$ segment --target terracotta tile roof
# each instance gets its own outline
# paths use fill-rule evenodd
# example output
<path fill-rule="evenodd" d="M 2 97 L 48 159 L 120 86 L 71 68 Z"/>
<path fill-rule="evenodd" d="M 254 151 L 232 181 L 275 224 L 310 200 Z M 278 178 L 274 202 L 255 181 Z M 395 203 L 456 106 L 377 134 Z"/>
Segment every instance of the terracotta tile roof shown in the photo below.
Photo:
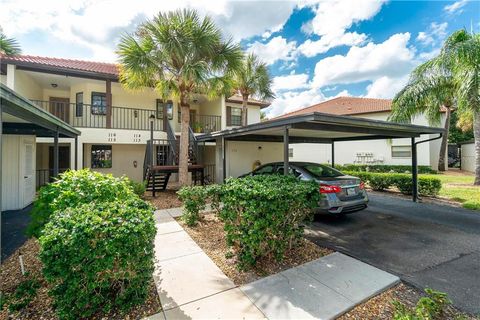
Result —
<path fill-rule="evenodd" d="M 69 59 L 24 55 L 8 56 L 0 55 L 1 63 L 7 63 L 16 64 L 24 66 L 28 65 L 31 66 L 39 65 L 62 69 L 66 69 L 75 71 L 79 71 L 96 73 L 118 77 L 118 65 L 111 63 L 96 62 L 90 61 Z"/>
<path fill-rule="evenodd" d="M 263 107 L 261 108 L 267 107 L 271 104 L 270 102 L 258 100 L 251 98 L 249 98 L 248 101 L 249 104 L 253 105 L 257 105 Z M 237 94 L 234 95 L 226 99 L 226 102 L 236 103 L 240 103 L 240 105 L 243 101 L 242 96 Z"/>
<path fill-rule="evenodd" d="M 338 115 L 350 115 L 372 113 L 383 112 L 387 112 L 391 111 L 391 106 L 392 100 L 388 99 L 360 98 L 358 97 L 339 97 L 326 101 L 301 109 L 278 116 L 277 119 L 292 116 L 316 112 Z"/>

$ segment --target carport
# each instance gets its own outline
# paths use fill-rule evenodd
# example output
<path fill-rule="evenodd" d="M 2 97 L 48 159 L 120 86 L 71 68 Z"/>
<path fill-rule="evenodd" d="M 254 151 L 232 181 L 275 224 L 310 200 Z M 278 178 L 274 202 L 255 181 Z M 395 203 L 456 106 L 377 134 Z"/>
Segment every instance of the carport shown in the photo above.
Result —
<path fill-rule="evenodd" d="M 21 96 L 13 90 L 0 83 L 0 165 L 4 170 L 0 176 L 0 195 L 2 192 L 2 180 L 7 172 L 17 168 L 20 174 L 20 167 L 24 171 L 26 166 L 24 163 L 23 166 L 13 162 L 14 150 L 8 149 L 12 145 L 7 145 L 3 148 L 4 139 L 3 135 L 15 135 L 41 137 L 49 137 L 54 139 L 54 176 L 58 175 L 59 169 L 58 165 L 59 161 L 59 145 L 58 140 L 63 137 L 75 139 L 75 153 L 77 149 L 79 131 L 48 112 L 39 108 L 29 100 Z M 21 157 L 19 156 L 18 160 L 31 159 L 31 152 Z M 19 180 L 28 178 L 22 175 Z M 78 164 L 75 161 L 75 170 Z M 7 152 L 2 155 L 2 150 Z M 3 163 L 5 159 L 10 160 Z M 33 169 L 28 166 L 30 171 Z M 10 179 L 7 183 L 11 183 Z M 0 200 L 0 206 L 2 201 Z"/>
<path fill-rule="evenodd" d="M 418 199 L 418 187 L 417 146 L 422 143 L 442 138 L 444 128 L 438 128 L 406 124 L 401 124 L 384 121 L 344 116 L 339 116 L 315 112 L 313 113 L 272 120 L 242 127 L 225 130 L 197 136 L 198 142 L 215 142 L 221 145 L 222 153 L 222 165 L 223 178 L 226 179 L 226 144 L 230 141 L 273 142 L 279 142 L 283 143 L 284 174 L 288 174 L 289 160 L 289 144 L 302 143 L 309 143 L 330 144 L 332 152 L 332 167 L 335 163 L 335 142 L 404 138 L 410 138 L 412 151 L 412 174 L 413 192 L 412 199 L 415 203 Z M 428 139 L 419 140 L 421 135 L 430 135 Z"/>

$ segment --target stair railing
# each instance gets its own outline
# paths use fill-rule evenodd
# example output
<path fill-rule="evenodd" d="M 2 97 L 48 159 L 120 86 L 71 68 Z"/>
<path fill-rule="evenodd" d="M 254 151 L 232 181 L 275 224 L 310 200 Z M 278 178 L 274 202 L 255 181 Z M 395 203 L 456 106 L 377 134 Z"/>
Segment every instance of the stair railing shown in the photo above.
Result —
<path fill-rule="evenodd" d="M 194 133 L 191 127 L 189 127 L 189 147 L 191 151 L 192 149 L 192 155 L 194 159 L 192 159 L 195 163 L 198 159 L 198 153 L 199 155 L 198 146 L 198 142 Z"/>
<path fill-rule="evenodd" d="M 177 140 L 174 132 L 171 126 L 169 121 L 167 121 L 166 130 L 168 142 L 170 147 L 169 158 L 169 164 L 174 165 L 176 164 L 177 154 L 178 154 L 177 149 Z"/>

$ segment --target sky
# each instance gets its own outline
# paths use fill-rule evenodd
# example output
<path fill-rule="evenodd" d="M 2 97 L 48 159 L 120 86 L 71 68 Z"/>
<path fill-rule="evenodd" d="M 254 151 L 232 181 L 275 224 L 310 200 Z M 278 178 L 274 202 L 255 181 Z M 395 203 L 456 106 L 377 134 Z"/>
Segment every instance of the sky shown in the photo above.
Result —
<path fill-rule="evenodd" d="M 215 0 L 210 1 L 178 0 L 168 1 L 128 0 L 0 0 L 0 25 L 7 36 L 17 38 L 24 54 L 109 62 L 116 62 L 115 48 L 122 34 L 134 32 L 138 25 L 160 11 L 164 12 L 188 7 L 196 9 L 200 14 L 211 16 L 227 37 L 239 42 L 246 52 L 254 52 L 268 65 L 273 81 L 273 87 L 276 97 L 269 108 L 265 109 L 267 116 L 272 117 L 339 96 L 351 96 L 381 98 L 392 98 L 408 81 L 409 74 L 416 66 L 438 54 L 443 40 L 453 31 L 464 28 L 469 31 L 480 32 L 480 0 L 436 1 L 330 0 L 320 1 L 307 0 L 289 1 L 237 1 Z"/>

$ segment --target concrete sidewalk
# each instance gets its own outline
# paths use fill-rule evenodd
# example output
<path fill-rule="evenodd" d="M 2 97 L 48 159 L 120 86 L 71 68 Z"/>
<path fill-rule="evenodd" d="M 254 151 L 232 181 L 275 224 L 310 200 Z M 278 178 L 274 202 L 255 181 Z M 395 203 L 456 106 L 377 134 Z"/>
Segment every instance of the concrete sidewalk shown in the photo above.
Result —
<path fill-rule="evenodd" d="M 154 278 L 164 311 L 148 319 L 297 319 L 332 319 L 399 282 L 398 278 L 390 274 L 342 254 L 336 253 L 262 279 L 238 288 L 215 264 L 189 236 L 173 217 L 181 215 L 181 208 L 160 210 L 155 213 L 157 232 L 155 243 L 156 261 Z"/>
<path fill-rule="evenodd" d="M 160 210 L 155 213 L 157 232 L 155 240 L 155 254 L 156 260 L 154 278 L 162 306 L 164 311 L 149 318 L 151 319 L 264 319 L 265 317 L 249 299 L 215 264 L 188 235 L 172 216 L 181 216 L 181 208 L 166 210 Z"/>

